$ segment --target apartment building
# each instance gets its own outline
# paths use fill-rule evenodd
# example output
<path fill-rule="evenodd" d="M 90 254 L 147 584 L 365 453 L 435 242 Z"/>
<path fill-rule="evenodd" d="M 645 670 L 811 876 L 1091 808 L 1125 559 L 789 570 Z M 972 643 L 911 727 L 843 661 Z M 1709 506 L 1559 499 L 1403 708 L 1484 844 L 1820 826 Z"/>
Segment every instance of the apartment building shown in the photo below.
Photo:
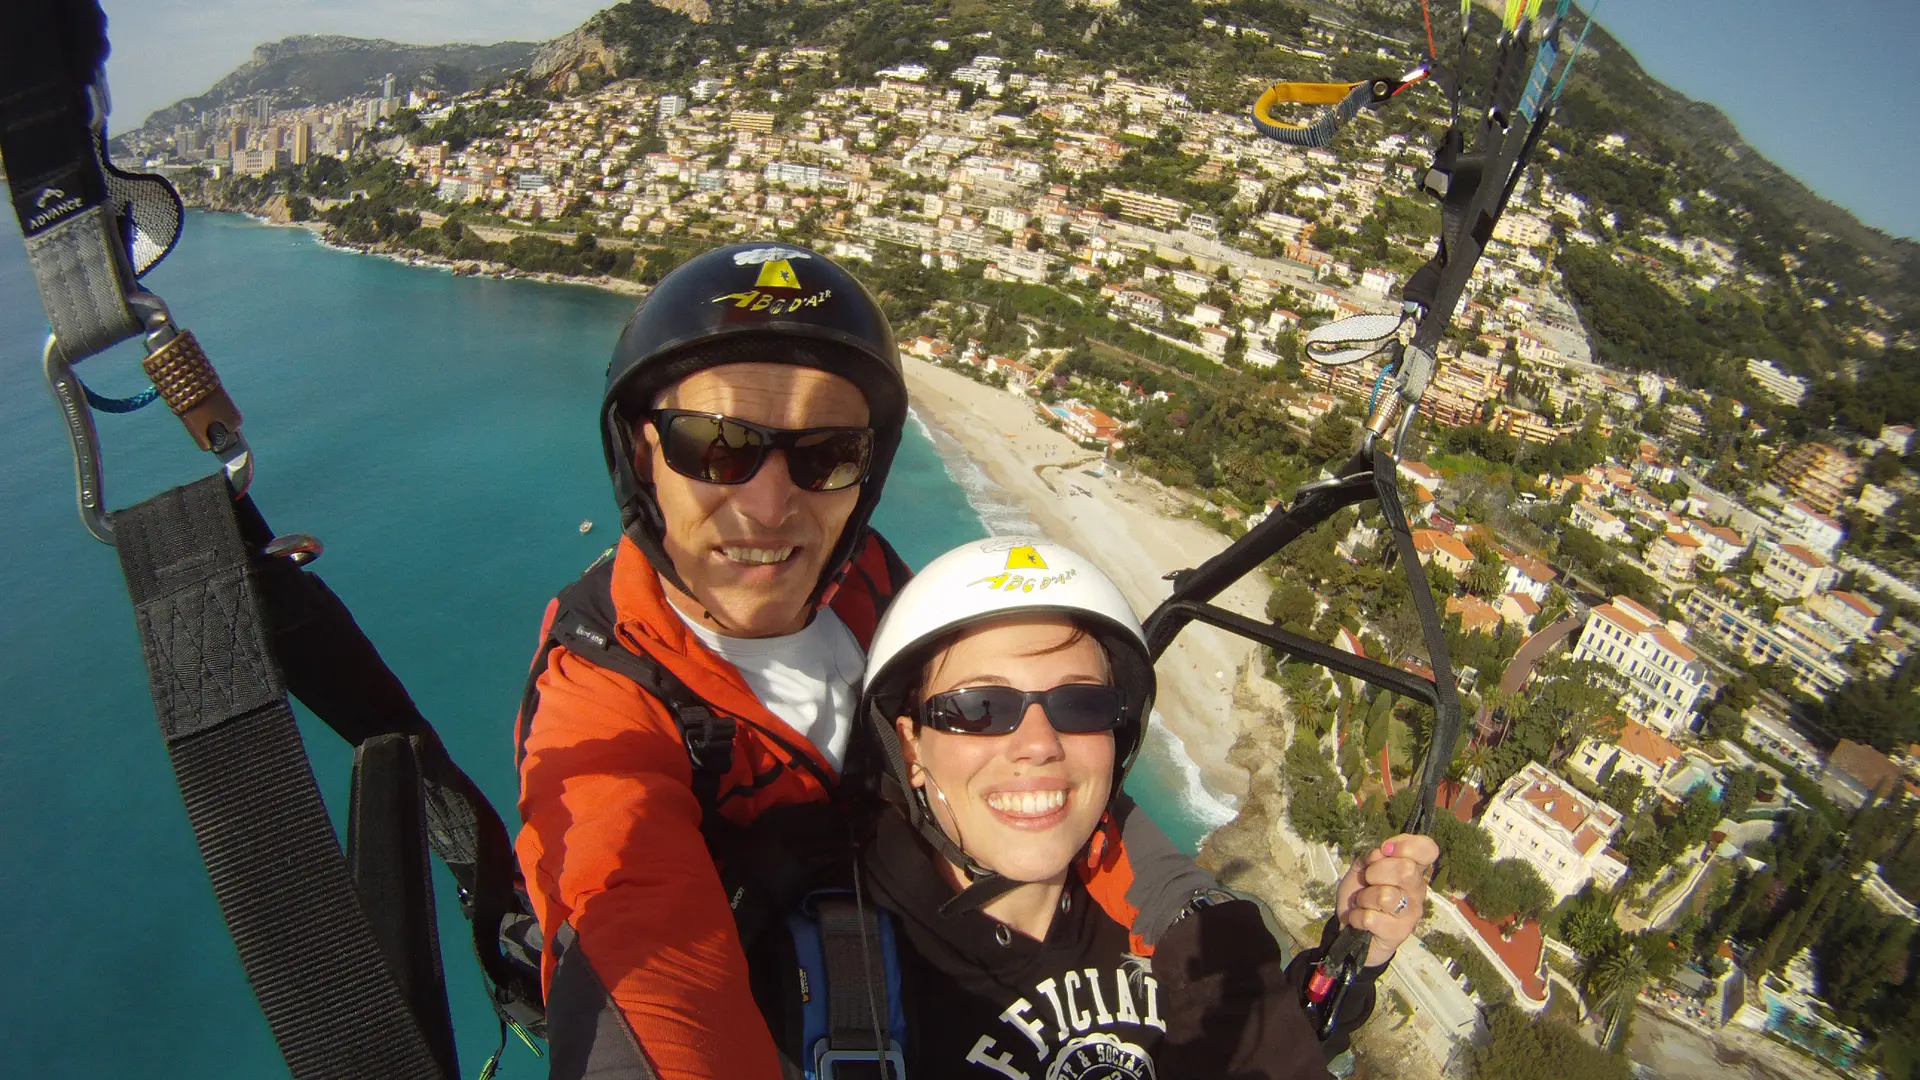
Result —
<path fill-rule="evenodd" d="M 1625 862 L 1607 852 L 1608 842 L 1621 828 L 1622 814 L 1617 810 L 1582 794 L 1535 762 L 1530 762 L 1500 789 L 1482 820 L 1482 827 L 1492 836 L 1494 858 L 1517 858 L 1533 866 L 1552 890 L 1557 901 L 1574 894 L 1592 880 L 1609 889 L 1626 873 Z"/>
<path fill-rule="evenodd" d="M 1774 481 L 1802 498 L 1818 513 L 1832 515 L 1860 482 L 1863 463 L 1848 456 L 1843 450 L 1821 443 L 1805 443 L 1792 449 L 1777 460 L 1771 474 Z"/>
<path fill-rule="evenodd" d="M 1771 551 L 1756 582 L 1761 588 L 1782 600 L 1806 600 L 1818 592 L 1828 589 L 1838 578 L 1838 571 L 1823 557 L 1798 544 L 1782 544 Z"/>
<path fill-rule="evenodd" d="M 1807 610 L 1838 629 L 1844 636 L 1856 641 L 1867 641 L 1872 635 L 1873 629 L 1883 611 L 1882 606 L 1852 592 L 1832 591 L 1817 594 L 1805 603 Z"/>
<path fill-rule="evenodd" d="M 1780 516 L 1780 523 L 1809 549 L 1830 558 L 1845 538 L 1845 526 L 1828 514 L 1819 512 L 1802 500 L 1796 500 L 1785 507 Z"/>
<path fill-rule="evenodd" d="M 1789 375 L 1771 361 L 1754 358 L 1750 358 L 1746 365 L 1748 373 L 1763 391 L 1785 404 L 1797 406 L 1805 396 L 1808 386 L 1806 378 Z"/>
<path fill-rule="evenodd" d="M 1626 596 L 1616 596 L 1608 603 L 1597 605 L 1590 612 L 1574 654 L 1575 660 L 1592 660 L 1613 670 L 1622 686 L 1622 702 L 1645 723 L 1668 737 L 1693 728 L 1696 710 L 1707 689 L 1706 665 L 1656 614 Z"/>
<path fill-rule="evenodd" d="M 1629 537 L 1627 526 L 1615 515 L 1594 503 L 1582 500 L 1571 508 L 1568 518 L 1568 523 L 1587 532 L 1604 541 L 1615 543 L 1625 543 Z"/>
<path fill-rule="evenodd" d="M 1700 554 L 1701 543 L 1688 532 L 1669 531 L 1653 541 L 1647 551 L 1646 562 L 1660 574 L 1672 581 L 1687 581 L 1693 577 L 1695 564 Z"/>
<path fill-rule="evenodd" d="M 1541 560 L 1503 547 L 1498 551 L 1504 566 L 1503 592 L 1523 594 L 1538 604 L 1544 604 L 1553 584 L 1557 580 L 1558 572 Z"/>
<path fill-rule="evenodd" d="M 1850 680 L 1850 673 L 1837 662 L 1838 653 L 1823 648 L 1792 619 L 1769 623 L 1758 611 L 1748 609 L 1704 587 L 1696 589 L 1681 600 L 1681 608 L 1688 621 L 1750 663 L 1778 663 L 1792 670 L 1797 684 L 1810 693 L 1823 698 Z"/>
<path fill-rule="evenodd" d="M 1727 526 L 1716 526 L 1697 520 L 1689 520 L 1686 531 L 1700 544 L 1696 563 L 1705 565 L 1716 571 L 1724 571 L 1744 554 L 1749 542 L 1737 531 Z"/>

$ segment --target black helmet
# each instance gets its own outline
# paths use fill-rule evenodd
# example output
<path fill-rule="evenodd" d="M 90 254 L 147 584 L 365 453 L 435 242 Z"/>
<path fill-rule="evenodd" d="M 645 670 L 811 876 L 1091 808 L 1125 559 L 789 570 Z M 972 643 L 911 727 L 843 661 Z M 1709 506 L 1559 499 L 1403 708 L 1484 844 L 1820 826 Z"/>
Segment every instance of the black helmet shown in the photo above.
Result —
<path fill-rule="evenodd" d="M 820 369 L 850 379 L 865 395 L 875 439 L 870 468 L 855 506 L 811 596 L 816 603 L 843 573 L 857 551 L 903 433 L 908 396 L 892 330 L 877 301 L 858 280 L 824 255 L 792 245 L 763 242 L 730 245 L 695 256 L 664 277 L 632 315 L 617 342 L 608 371 L 601 417 L 603 444 L 624 528 L 665 579 L 686 589 L 663 546 L 664 522 L 651 487 L 634 474 L 633 424 L 652 409 L 657 394 L 694 372 L 731 363 L 776 362 Z"/>

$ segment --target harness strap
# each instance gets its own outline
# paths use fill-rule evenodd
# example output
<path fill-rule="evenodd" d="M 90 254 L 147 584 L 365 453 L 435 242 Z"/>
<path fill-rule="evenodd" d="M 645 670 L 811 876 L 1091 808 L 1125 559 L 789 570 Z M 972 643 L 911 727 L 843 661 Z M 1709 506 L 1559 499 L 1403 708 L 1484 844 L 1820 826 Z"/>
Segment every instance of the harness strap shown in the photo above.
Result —
<path fill-rule="evenodd" d="M 342 1080 L 370 1076 L 440 1079 L 458 1075 L 452 1044 L 432 1045 L 394 978 L 363 907 L 315 781 L 267 636 L 268 628 L 255 560 L 242 538 L 226 479 L 218 474 L 120 511 L 118 552 L 134 608 L 161 731 L 215 893 L 246 972 L 292 1075 L 300 1080 Z"/>
<path fill-rule="evenodd" d="M 346 742 L 358 748 L 383 735 L 408 737 L 423 789 L 427 840 L 452 874 L 461 907 L 471 924 L 472 942 L 497 1010 L 512 1025 L 541 1031 L 539 971 L 513 961 L 503 946 L 503 928 L 531 918 L 529 904 L 514 888 L 518 866 L 503 819 L 474 781 L 452 761 L 441 740 L 346 607 L 317 574 L 281 557 L 256 561 L 253 570 L 271 632 L 272 649 L 289 691 Z M 274 534 L 249 498 L 230 502 L 243 539 L 254 551 L 265 547 Z"/>
<path fill-rule="evenodd" d="M 60 357 L 71 364 L 142 332 L 143 320 L 128 299 L 140 290 L 136 280 L 171 249 L 178 237 L 182 211 L 178 195 L 161 177 L 125 173 L 113 167 L 105 151 L 105 117 L 108 106 L 100 71 L 107 55 L 104 18 L 94 0 L 49 0 L 10 11 L 8 32 L 0 37 L 0 158 L 5 161 L 13 205 Z"/>
<path fill-rule="evenodd" d="M 901 1003 L 901 976 L 893 925 L 880 910 L 861 904 L 851 892 L 830 890 L 813 893 L 787 919 L 801 973 L 801 1060 L 806 1080 L 904 1080 L 905 1018 Z"/>
<path fill-rule="evenodd" d="M 596 665 L 624 676 L 666 706 L 673 715 L 688 752 L 693 772 L 692 788 L 705 814 L 718 805 L 720 783 L 733 766 L 733 743 L 739 722 L 734 717 L 716 711 L 655 658 L 628 648 L 617 635 L 611 594 L 612 560 L 604 559 L 561 593 L 545 651 L 558 644 Z M 526 735 L 530 729 L 532 714 L 528 709 L 524 714 L 516 760 L 524 757 Z"/>
<path fill-rule="evenodd" d="M 1378 503 L 1403 563 L 1431 665 L 1436 696 L 1434 732 L 1421 772 L 1418 796 L 1403 832 L 1422 834 L 1430 832 L 1440 782 L 1451 763 L 1462 720 L 1456 679 L 1451 664 L 1443 623 L 1411 536 L 1411 530 L 1398 494 L 1396 458 L 1376 445 L 1373 454 L 1373 472 Z"/>

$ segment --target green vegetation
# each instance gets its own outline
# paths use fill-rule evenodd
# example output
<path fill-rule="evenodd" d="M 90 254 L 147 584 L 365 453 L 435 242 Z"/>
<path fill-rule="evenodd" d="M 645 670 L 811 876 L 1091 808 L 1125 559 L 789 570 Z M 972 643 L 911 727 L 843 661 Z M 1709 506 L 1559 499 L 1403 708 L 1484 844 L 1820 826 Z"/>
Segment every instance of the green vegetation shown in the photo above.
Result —
<path fill-rule="evenodd" d="M 1481 998 L 1485 1004 L 1494 1005 L 1512 1002 L 1512 992 L 1509 986 L 1488 960 L 1470 943 L 1456 935 L 1440 931 L 1425 933 L 1421 940 L 1422 944 L 1437 957 L 1454 963 L 1468 982 L 1470 990 Z"/>
<path fill-rule="evenodd" d="M 1511 1005 L 1489 1011 L 1486 1018 L 1490 1037 L 1485 1045 L 1473 1047 L 1468 1053 L 1467 1074 L 1470 1080 L 1537 1080 L 1545 1075 L 1560 1080 L 1630 1080 L 1632 1073 L 1626 1056 L 1596 1047 L 1581 1031 L 1561 1021 L 1536 1018 Z"/>

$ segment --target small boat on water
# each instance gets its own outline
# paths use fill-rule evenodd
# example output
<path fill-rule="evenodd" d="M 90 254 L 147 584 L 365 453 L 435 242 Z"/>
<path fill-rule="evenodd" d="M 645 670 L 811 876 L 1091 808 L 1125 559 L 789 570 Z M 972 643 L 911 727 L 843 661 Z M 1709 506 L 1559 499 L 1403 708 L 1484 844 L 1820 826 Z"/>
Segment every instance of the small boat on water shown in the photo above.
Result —
<path fill-rule="evenodd" d="M 579 533 L 583 535 L 590 533 L 594 527 L 593 521 L 589 519 L 584 519 L 578 526 Z"/>

